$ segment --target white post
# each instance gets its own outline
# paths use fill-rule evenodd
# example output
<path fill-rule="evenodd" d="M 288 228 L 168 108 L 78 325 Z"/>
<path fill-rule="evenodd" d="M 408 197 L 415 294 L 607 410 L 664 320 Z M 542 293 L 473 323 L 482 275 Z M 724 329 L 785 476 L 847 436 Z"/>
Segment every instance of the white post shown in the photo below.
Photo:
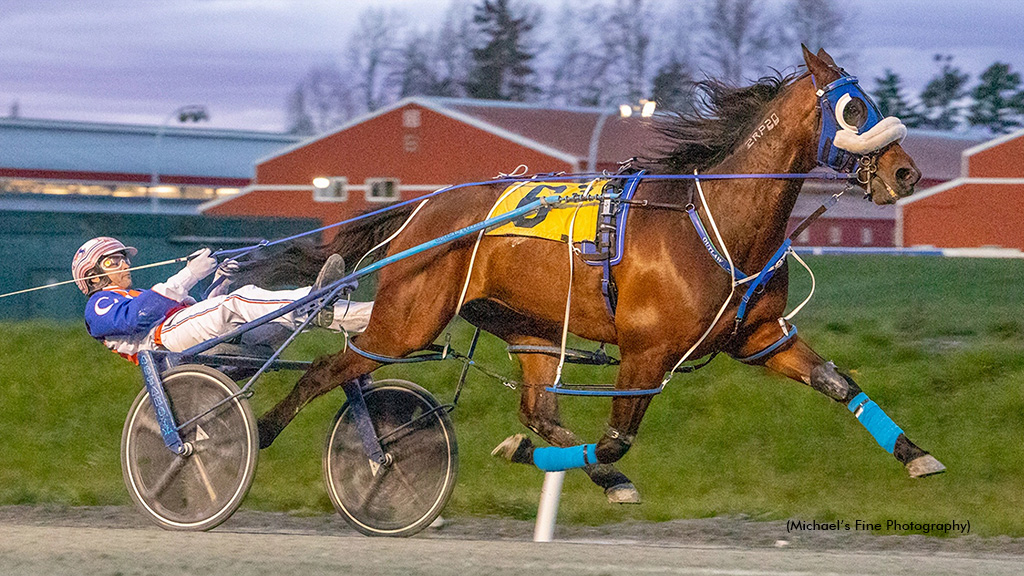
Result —
<path fill-rule="evenodd" d="M 566 471 L 557 471 L 555 472 L 546 472 L 542 489 L 533 539 L 534 542 L 551 542 L 553 538 L 561 492 Z"/>

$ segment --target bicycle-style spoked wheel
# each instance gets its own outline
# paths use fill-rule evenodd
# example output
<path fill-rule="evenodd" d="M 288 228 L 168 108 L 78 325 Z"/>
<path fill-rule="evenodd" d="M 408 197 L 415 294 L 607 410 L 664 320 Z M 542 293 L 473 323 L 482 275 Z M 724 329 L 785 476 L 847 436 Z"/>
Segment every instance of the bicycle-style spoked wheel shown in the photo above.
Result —
<path fill-rule="evenodd" d="M 251 486 L 259 449 L 256 422 L 247 401 L 237 396 L 209 413 L 212 407 L 238 393 L 239 389 L 227 376 L 212 368 L 199 365 L 181 365 L 162 374 L 163 383 L 176 422 L 179 426 L 201 415 L 197 420 L 179 430 L 182 441 L 192 446 L 192 453 L 182 457 L 169 450 L 164 443 L 148 391 L 144 389 L 136 399 L 129 412 L 122 435 L 121 454 L 123 476 L 130 495 L 138 508 L 161 527 L 172 530 L 209 530 L 220 524 L 235 512 Z"/>
<path fill-rule="evenodd" d="M 325 480 L 330 498 L 338 512 L 356 529 L 366 535 L 383 536 L 409 536 L 429 525 L 442 511 L 454 488 L 458 467 L 457 443 L 449 415 L 426 390 L 406 380 L 388 379 L 375 382 L 363 392 L 368 411 L 389 463 L 378 467 L 367 456 L 347 402 L 338 413 L 328 435 L 323 458 Z"/>

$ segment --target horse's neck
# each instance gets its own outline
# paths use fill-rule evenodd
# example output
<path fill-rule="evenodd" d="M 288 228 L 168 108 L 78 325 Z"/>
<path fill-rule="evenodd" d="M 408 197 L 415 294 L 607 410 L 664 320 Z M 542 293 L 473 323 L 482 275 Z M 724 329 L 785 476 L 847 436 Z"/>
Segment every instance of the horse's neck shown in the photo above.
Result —
<path fill-rule="evenodd" d="M 784 241 L 787 225 L 802 184 L 801 180 L 779 179 L 739 179 L 718 181 L 708 199 L 728 247 L 740 268 L 747 273 L 755 273 Z M 751 174 L 804 173 L 814 168 L 814 119 L 807 116 L 814 111 L 801 108 L 789 118 L 789 125 L 780 122 L 777 134 L 731 156 L 715 168 L 714 172 Z"/>

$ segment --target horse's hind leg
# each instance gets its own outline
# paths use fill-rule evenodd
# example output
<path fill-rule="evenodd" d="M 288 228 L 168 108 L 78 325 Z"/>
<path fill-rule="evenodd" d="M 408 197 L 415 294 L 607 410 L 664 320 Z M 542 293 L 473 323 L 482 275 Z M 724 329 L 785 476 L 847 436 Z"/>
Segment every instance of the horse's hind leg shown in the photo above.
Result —
<path fill-rule="evenodd" d="M 425 293 L 420 285 L 421 277 L 404 283 L 393 282 L 380 288 L 368 329 L 355 340 L 362 349 L 385 356 L 400 357 L 424 348 L 438 336 L 453 316 L 456 293 L 435 290 L 430 297 L 416 297 Z M 306 404 L 338 386 L 369 373 L 381 365 L 349 350 L 330 356 L 318 358 L 302 376 L 285 398 L 259 418 L 258 424 L 261 448 L 268 447 L 279 434 Z"/>
<path fill-rule="evenodd" d="M 258 418 L 258 430 L 261 449 L 269 447 L 276 438 L 306 404 L 341 384 L 370 372 L 380 365 L 356 354 L 350 350 L 333 356 L 322 356 L 317 358 L 309 369 L 303 374 L 289 393 L 271 409 Z"/>
<path fill-rule="evenodd" d="M 942 473 L 946 469 L 938 460 L 911 442 L 903 432 L 860 388 L 848 375 L 840 373 L 832 362 L 827 362 L 797 336 L 789 347 L 769 357 L 765 362 L 765 366 L 788 377 L 802 382 L 846 406 L 882 447 L 905 466 L 910 476 L 916 478 Z M 773 330 L 779 331 L 776 324 Z"/>
<path fill-rule="evenodd" d="M 553 382 L 557 369 L 558 358 L 544 354 L 519 354 L 519 358 L 522 366 L 523 378 L 519 416 L 521 422 L 553 446 L 562 447 L 576 446 L 584 443 L 575 434 L 561 424 L 556 394 L 544 389 Z M 594 483 L 602 487 L 611 503 L 640 503 L 639 493 L 629 479 L 611 464 L 590 464 L 582 468 Z M 508 439 L 495 449 L 494 454 L 518 463 L 533 464 L 531 443 L 524 435 L 517 435 Z M 517 344 L 552 346 L 552 341 L 516 341 Z"/>

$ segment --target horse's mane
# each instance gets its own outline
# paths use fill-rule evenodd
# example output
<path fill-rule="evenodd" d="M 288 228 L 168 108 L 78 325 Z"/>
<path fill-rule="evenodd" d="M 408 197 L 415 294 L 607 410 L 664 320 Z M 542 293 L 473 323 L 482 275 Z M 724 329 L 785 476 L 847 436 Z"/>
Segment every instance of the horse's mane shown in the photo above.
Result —
<path fill-rule="evenodd" d="M 694 89 L 696 103 L 690 111 L 671 113 L 655 121 L 654 128 L 664 143 L 652 150 L 653 155 L 640 160 L 641 166 L 652 172 L 682 174 L 705 170 L 719 163 L 732 152 L 738 143 L 748 137 L 754 122 L 762 120 L 762 110 L 788 86 L 802 75 L 795 73 L 784 76 L 780 73 L 759 79 L 755 84 L 744 87 L 735 87 L 721 81 L 709 79 L 696 83 Z"/>

